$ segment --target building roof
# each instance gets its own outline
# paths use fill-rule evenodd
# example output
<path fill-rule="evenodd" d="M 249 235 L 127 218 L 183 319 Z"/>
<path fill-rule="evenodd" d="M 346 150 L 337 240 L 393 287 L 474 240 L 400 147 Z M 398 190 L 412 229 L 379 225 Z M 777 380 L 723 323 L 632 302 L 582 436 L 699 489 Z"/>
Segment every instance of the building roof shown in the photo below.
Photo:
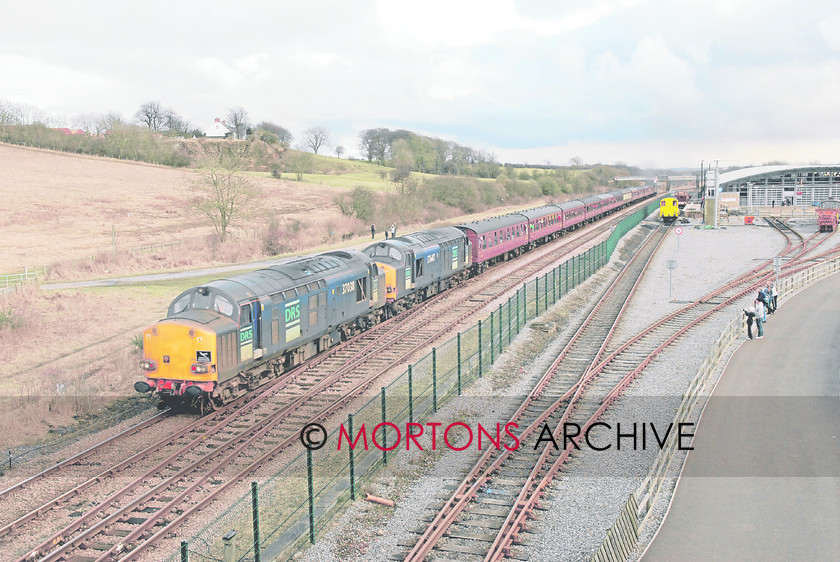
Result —
<path fill-rule="evenodd" d="M 217 117 L 214 122 L 210 126 L 206 128 L 205 133 L 206 136 L 212 138 L 223 138 L 231 132 L 230 128 L 223 122 Z"/>
<path fill-rule="evenodd" d="M 753 167 L 736 170 L 723 173 L 719 175 L 719 183 L 722 187 L 725 184 L 734 185 L 747 180 L 752 181 L 758 178 L 783 175 L 818 172 L 840 172 L 840 165 L 836 164 L 800 164 L 796 165 L 773 165 Z"/>

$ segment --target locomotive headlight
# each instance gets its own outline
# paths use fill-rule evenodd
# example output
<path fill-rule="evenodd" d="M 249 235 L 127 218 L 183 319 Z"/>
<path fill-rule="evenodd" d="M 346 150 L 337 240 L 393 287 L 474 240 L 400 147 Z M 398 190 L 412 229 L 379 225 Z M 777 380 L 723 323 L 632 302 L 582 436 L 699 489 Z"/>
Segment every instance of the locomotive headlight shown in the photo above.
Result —
<path fill-rule="evenodd" d="M 208 373 L 208 368 L 207 364 L 202 364 L 198 363 L 192 365 L 191 368 L 192 373 L 197 374 L 204 374 Z"/>
<path fill-rule="evenodd" d="M 156 370 L 156 366 L 154 361 L 147 360 L 143 360 L 139 362 L 139 364 L 140 368 L 146 371 L 152 371 Z"/>

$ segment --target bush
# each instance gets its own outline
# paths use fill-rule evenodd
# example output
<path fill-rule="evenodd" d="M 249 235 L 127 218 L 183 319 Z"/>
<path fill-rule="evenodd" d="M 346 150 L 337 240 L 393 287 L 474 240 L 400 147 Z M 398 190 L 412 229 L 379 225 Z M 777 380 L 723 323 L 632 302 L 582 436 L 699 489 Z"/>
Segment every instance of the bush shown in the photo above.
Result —
<path fill-rule="evenodd" d="M 548 176 L 541 176 L 537 178 L 537 182 L 543 195 L 554 196 L 561 192 L 560 186 L 555 178 Z"/>
<path fill-rule="evenodd" d="M 132 336 L 131 341 L 131 348 L 135 351 L 139 353 L 143 350 L 143 332 L 138 332 Z"/>
<path fill-rule="evenodd" d="M 11 306 L 5 309 L 0 309 L 0 329 L 4 329 L 13 330 L 21 328 L 24 324 L 24 318 L 20 315 L 19 315 Z"/>
<path fill-rule="evenodd" d="M 368 221 L 373 218 L 376 210 L 376 204 L 373 193 L 368 188 L 361 186 L 356 186 L 353 190 L 351 196 L 351 207 L 354 215 L 358 218 L 364 221 Z"/>

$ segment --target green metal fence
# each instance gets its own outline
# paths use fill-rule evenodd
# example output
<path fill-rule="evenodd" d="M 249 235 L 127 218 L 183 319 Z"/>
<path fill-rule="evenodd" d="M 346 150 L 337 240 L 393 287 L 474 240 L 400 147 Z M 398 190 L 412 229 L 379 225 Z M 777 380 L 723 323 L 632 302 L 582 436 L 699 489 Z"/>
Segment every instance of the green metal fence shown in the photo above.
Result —
<path fill-rule="evenodd" d="M 344 421 L 344 436 L 339 427 L 329 435 L 326 446 L 316 451 L 304 451 L 275 474 L 263 480 L 255 490 L 244 495 L 188 541 L 190 553 L 200 560 L 205 558 L 247 560 L 288 558 L 308 542 L 313 543 L 337 512 L 356 499 L 362 486 L 401 449 L 394 426 L 404 428 L 407 422 L 422 423 L 474 380 L 483 376 L 530 320 L 538 316 L 607 263 L 621 238 L 660 206 L 658 198 L 620 222 L 606 240 L 584 252 L 565 261 L 547 273 L 523 284 L 508 300 L 475 325 L 435 348 L 387 386 L 381 388 L 368 402 Z M 366 450 L 360 443 L 351 451 L 346 438 L 357 436 L 363 425 L 369 442 Z M 180 550 L 169 559 L 176 560 L 181 556 Z M 340 451 L 337 446 L 340 436 L 344 441 Z M 231 530 L 237 531 L 231 539 Z"/>

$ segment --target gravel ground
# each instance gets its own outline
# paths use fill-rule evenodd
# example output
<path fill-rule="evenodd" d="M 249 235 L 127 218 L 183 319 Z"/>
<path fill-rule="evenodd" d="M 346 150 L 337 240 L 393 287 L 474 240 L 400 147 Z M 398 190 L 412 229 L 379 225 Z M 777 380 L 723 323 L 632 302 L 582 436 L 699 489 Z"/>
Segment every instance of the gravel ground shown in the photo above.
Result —
<path fill-rule="evenodd" d="M 412 452 L 398 456 L 388 469 L 381 471 L 366 491 L 397 501 L 396 509 L 357 501 L 316 545 L 302 553 L 305 560 L 383 559 L 407 551 L 400 543 L 415 536 L 409 532 L 424 525 L 422 518 L 432 513 L 424 508 L 440 503 L 439 496 L 458 483 L 476 454 L 449 452 Z M 630 493 L 636 490 L 659 450 L 650 441 L 645 449 L 615 451 L 615 447 L 603 453 L 589 451 L 573 456 L 562 478 L 557 480 L 537 522 L 532 527 L 533 545 L 517 550 L 535 560 L 588 560 L 600 544 Z M 641 283 L 618 334 L 623 340 L 684 304 L 758 264 L 758 260 L 771 258 L 784 247 L 783 237 L 770 227 L 733 226 L 715 231 L 695 229 L 688 225 L 679 239 L 671 233 L 652 263 L 650 273 Z M 516 398 L 525 394 L 585 315 L 584 303 L 600 292 L 595 286 L 607 277 L 603 271 L 552 308 L 541 320 L 558 321 L 558 332 L 553 341 L 543 342 L 544 334 L 525 329 L 488 376 L 470 387 L 462 398 L 455 400 L 439 412 L 437 421 L 494 424 L 514 411 Z M 660 430 L 667 427 L 689 381 L 693 378 L 721 332 L 747 302 L 737 304 L 696 328 L 654 361 L 602 421 L 611 424 L 653 423 Z M 649 540 L 667 506 L 669 492 L 665 493 L 654 509 L 655 515 L 642 537 L 642 543 Z M 667 259 L 676 259 L 678 266 L 672 273 L 673 299 L 669 299 L 669 272 L 665 265 Z M 673 476 L 677 476 L 682 459 L 677 458 L 672 467 Z M 805 223 L 803 233 L 812 233 L 816 228 Z M 673 480 L 664 486 L 668 492 L 673 489 Z M 632 439 L 625 438 L 621 444 L 632 445 Z"/>

